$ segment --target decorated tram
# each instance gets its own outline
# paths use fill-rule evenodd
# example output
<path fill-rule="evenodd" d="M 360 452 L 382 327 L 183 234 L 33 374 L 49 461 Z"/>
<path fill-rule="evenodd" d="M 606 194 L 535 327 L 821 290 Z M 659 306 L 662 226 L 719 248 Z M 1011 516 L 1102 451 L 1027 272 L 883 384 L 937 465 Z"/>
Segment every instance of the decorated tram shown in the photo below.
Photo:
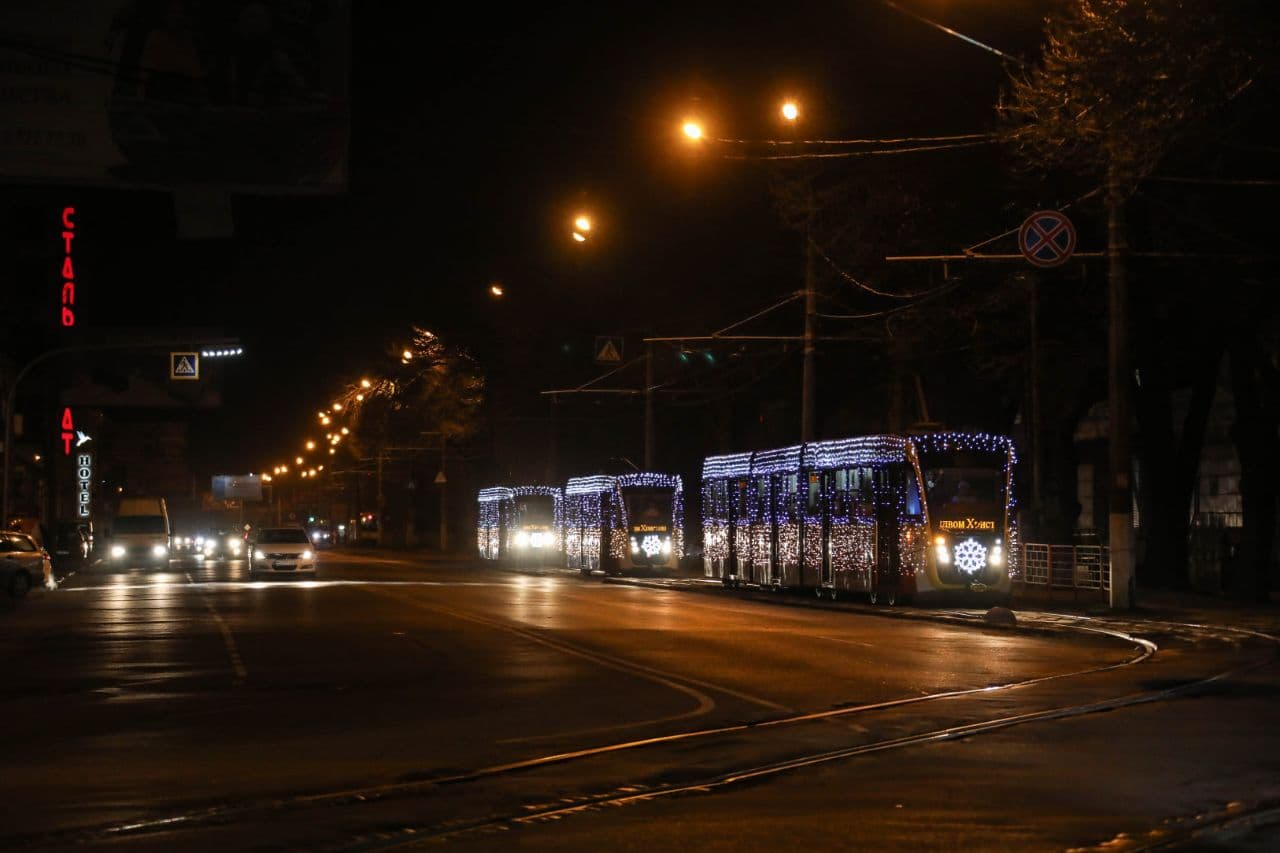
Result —
<path fill-rule="evenodd" d="M 598 475 L 570 478 L 564 490 L 564 537 L 566 566 L 587 576 L 595 571 L 614 574 L 642 571 L 675 572 L 684 549 L 682 479 L 677 475 L 642 472 L 616 476 Z"/>
<path fill-rule="evenodd" d="M 880 435 L 810 443 L 779 449 L 710 457 L 704 461 L 702 478 L 704 572 L 729 586 L 752 585 L 777 588 L 812 588 L 820 596 L 865 595 L 872 601 L 922 600 L 1007 601 L 1019 569 L 1012 473 L 1017 458 L 1010 439 L 981 433 L 950 432 L 908 436 Z"/>
<path fill-rule="evenodd" d="M 531 565 L 559 565 L 563 558 L 563 495 L 558 487 L 527 485 L 512 487 L 491 487 L 480 490 L 478 497 L 477 543 L 481 559 Z"/>

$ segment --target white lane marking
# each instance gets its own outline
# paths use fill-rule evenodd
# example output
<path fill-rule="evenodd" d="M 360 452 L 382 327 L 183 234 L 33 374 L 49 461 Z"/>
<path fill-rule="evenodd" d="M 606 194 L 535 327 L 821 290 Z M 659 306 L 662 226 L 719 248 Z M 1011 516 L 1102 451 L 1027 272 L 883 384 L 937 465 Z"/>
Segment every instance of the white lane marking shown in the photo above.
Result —
<path fill-rule="evenodd" d="M 236 684 L 242 684 L 247 678 L 247 670 L 244 664 L 234 638 L 228 625 L 213 603 L 212 599 L 202 592 L 198 592 L 201 599 L 213 617 L 220 631 L 226 649 L 236 676 Z M 190 573 L 185 573 L 188 581 L 188 585 L 197 586 L 192 580 Z"/>

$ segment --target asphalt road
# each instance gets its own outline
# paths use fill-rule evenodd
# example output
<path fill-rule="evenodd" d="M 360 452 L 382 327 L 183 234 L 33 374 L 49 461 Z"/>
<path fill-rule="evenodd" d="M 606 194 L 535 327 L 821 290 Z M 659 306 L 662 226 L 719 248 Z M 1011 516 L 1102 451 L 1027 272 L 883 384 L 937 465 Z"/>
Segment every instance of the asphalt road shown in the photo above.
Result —
<path fill-rule="evenodd" d="M 1020 613 L 1017 629 L 984 627 L 979 613 L 847 605 L 663 584 L 609 583 L 554 571 L 522 572 L 406 557 L 323 551 L 318 579 L 248 580 L 243 564 L 172 564 L 168 571 L 126 572 L 88 567 L 0 613 L 0 707 L 10 732 L 0 757 L 0 847 L 56 848 L 110 844 L 146 849 L 381 849 L 441 842 L 467 848 L 646 849 L 1147 849 L 1156 842 L 1264 850 L 1280 844 L 1280 710 L 1276 642 L 1231 630 Z"/>

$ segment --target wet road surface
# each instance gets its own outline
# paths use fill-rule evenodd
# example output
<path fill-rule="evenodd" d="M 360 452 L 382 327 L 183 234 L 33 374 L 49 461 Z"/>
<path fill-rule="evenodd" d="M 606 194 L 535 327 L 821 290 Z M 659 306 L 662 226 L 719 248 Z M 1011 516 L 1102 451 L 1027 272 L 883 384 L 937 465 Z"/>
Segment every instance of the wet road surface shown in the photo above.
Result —
<path fill-rule="evenodd" d="M 889 619 L 882 608 L 791 606 L 718 590 L 709 594 L 587 579 L 552 571 L 525 573 L 388 555 L 324 552 L 317 579 L 248 580 L 243 564 L 172 563 L 168 571 L 131 572 L 89 567 L 0 615 L 0 706 L 11 726 L 0 767 L 6 814 L 0 845 L 52 848 L 103 842 L 152 849 L 381 849 L 437 841 L 483 849 L 515 843 L 536 848 L 814 847 L 1031 849 L 1138 848 L 1155 840 L 1193 840 L 1198 818 L 1218 812 L 1254 818 L 1213 834 L 1214 843 L 1265 850 L 1277 840 L 1267 807 L 1280 803 L 1280 714 L 1275 642 L 1242 633 L 1021 614 L 1018 630 L 983 627 L 975 614 L 902 610 Z"/>

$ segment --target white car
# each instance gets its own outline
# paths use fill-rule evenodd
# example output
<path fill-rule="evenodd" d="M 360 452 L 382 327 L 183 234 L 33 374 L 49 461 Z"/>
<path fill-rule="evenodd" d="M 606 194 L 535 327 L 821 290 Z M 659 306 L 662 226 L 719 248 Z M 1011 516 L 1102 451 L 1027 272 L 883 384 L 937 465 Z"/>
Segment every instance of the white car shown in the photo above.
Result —
<path fill-rule="evenodd" d="M 250 574 L 281 573 L 316 573 L 317 563 L 314 547 L 303 527 L 290 528 L 265 528 L 258 531 L 250 550 Z"/>

